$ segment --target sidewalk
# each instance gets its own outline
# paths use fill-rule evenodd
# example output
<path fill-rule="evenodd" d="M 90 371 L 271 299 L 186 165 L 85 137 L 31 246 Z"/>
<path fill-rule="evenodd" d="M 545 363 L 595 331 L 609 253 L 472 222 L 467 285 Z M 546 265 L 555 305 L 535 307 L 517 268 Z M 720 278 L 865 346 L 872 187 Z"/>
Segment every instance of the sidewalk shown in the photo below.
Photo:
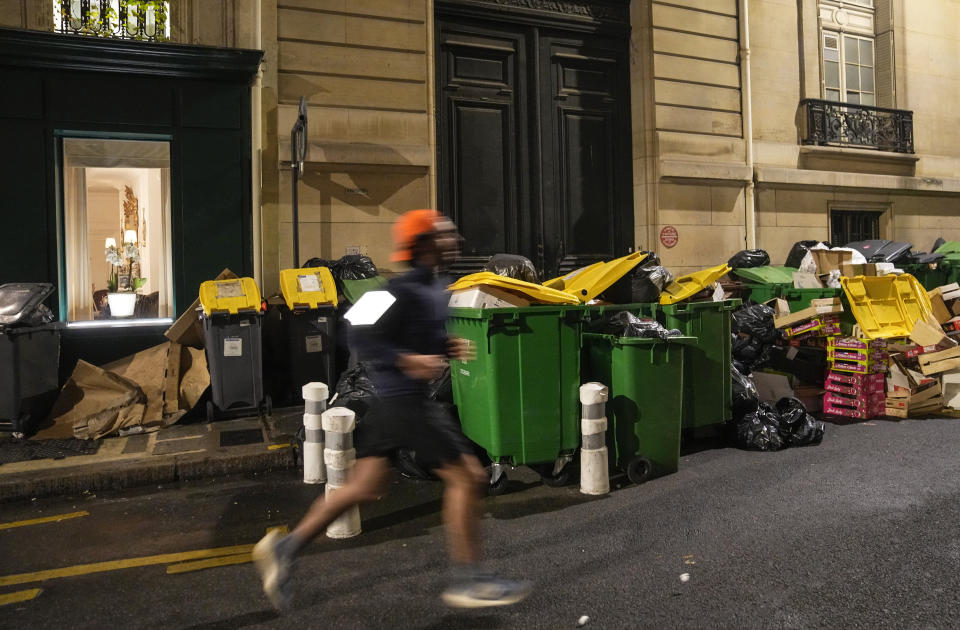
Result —
<path fill-rule="evenodd" d="M 0 433 L 0 501 L 23 498 L 76 494 L 104 489 L 116 489 L 249 472 L 296 468 L 295 433 L 302 419 L 303 407 L 274 410 L 273 416 L 264 419 L 252 418 L 173 425 L 152 433 L 106 438 L 88 443 L 72 441 L 74 445 L 81 445 L 83 454 L 71 454 L 65 457 L 58 440 L 28 440 L 26 444 L 8 441 L 6 433 Z M 36 451 L 35 456 L 50 455 L 46 458 L 12 461 L 23 457 L 24 450 Z"/>

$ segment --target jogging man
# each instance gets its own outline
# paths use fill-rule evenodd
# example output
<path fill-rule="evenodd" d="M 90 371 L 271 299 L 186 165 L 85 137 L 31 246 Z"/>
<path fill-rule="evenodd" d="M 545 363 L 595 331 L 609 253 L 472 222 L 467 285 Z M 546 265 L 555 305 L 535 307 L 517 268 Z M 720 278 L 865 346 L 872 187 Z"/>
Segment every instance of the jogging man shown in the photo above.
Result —
<path fill-rule="evenodd" d="M 378 499 L 384 493 L 392 474 L 389 455 L 399 448 L 410 448 L 444 482 L 443 517 L 452 565 L 451 581 L 440 597 L 450 606 L 469 608 L 508 605 L 521 601 L 530 591 L 527 583 L 501 579 L 480 570 L 479 496 L 488 478 L 455 419 L 440 405 L 427 399 L 427 382 L 441 374 L 447 358 L 469 358 L 472 351 L 464 340 L 447 337 L 445 329 L 448 295 L 438 273 L 451 264 L 459 252 L 459 238 L 454 223 L 433 210 L 414 210 L 401 215 L 392 228 L 396 249 L 391 260 L 408 262 L 412 270 L 390 281 L 387 290 L 397 299 L 374 326 L 354 329 L 364 359 L 369 361 L 379 400 L 357 426 L 357 459 L 348 483 L 326 499 L 318 498 L 295 529 L 287 537 L 271 531 L 255 547 L 252 554 L 263 581 L 264 591 L 277 609 L 287 608 L 290 598 L 290 578 L 294 560 L 303 548 L 349 507 Z"/>

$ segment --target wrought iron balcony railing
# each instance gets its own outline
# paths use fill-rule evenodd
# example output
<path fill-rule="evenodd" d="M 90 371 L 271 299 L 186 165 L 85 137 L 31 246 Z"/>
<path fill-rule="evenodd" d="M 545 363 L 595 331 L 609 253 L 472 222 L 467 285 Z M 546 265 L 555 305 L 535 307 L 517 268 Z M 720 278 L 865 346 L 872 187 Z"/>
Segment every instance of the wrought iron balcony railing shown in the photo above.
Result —
<path fill-rule="evenodd" d="M 863 105 L 815 99 L 803 99 L 801 105 L 805 126 L 801 144 L 839 146 L 872 149 L 903 153 L 914 153 L 913 126 L 913 112 Z"/>
<path fill-rule="evenodd" d="M 165 41 L 169 39 L 169 26 L 168 22 L 169 2 L 162 0 L 54 0 L 54 30 L 60 33 L 122 39 L 150 41 Z"/>

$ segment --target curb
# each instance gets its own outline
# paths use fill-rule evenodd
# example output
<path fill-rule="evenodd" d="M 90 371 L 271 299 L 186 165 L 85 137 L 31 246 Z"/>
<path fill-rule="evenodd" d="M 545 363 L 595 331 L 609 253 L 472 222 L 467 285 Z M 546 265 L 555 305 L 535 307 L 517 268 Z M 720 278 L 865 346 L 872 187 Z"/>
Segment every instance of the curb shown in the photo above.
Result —
<path fill-rule="evenodd" d="M 89 464 L 46 471 L 11 474 L 0 480 L 0 502 L 29 498 L 70 495 L 103 490 L 116 490 L 156 484 L 163 484 L 243 473 L 293 469 L 297 466 L 293 448 L 233 454 L 189 456 L 153 456 L 149 459 L 129 462 L 109 462 L 102 464 Z"/>

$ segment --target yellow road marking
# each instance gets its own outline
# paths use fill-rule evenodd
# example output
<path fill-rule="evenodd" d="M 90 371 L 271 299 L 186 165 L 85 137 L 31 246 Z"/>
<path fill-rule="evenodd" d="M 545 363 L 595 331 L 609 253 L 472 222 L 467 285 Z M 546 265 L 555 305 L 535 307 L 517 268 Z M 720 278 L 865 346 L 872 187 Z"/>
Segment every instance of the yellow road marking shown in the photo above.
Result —
<path fill-rule="evenodd" d="M 287 448 L 291 446 L 290 445 L 289 443 L 278 443 L 276 444 L 272 444 L 268 446 L 268 450 L 275 450 L 283 448 Z"/>
<path fill-rule="evenodd" d="M 176 574 L 216 567 L 233 565 L 247 563 L 252 561 L 252 556 L 249 552 L 244 554 L 234 555 L 182 563 L 169 565 L 166 570 L 167 574 Z"/>
<path fill-rule="evenodd" d="M 24 584 L 58 578 L 71 577 L 115 570 L 161 564 L 171 564 L 185 561 L 224 556 L 250 553 L 255 545 L 247 544 L 233 546 L 176 553 L 172 553 L 79 565 L 55 569 L 17 574 L 0 577 L 0 586 L 6 586 Z"/>
<path fill-rule="evenodd" d="M 39 588 L 25 590 L 0 595 L 0 606 L 32 600 L 43 590 Z"/>
<path fill-rule="evenodd" d="M 79 511 L 77 512 L 19 521 L 4 523 L 0 523 L 0 530 L 26 526 L 51 522 L 57 522 L 69 519 L 81 517 L 90 515 L 87 511 Z"/>

